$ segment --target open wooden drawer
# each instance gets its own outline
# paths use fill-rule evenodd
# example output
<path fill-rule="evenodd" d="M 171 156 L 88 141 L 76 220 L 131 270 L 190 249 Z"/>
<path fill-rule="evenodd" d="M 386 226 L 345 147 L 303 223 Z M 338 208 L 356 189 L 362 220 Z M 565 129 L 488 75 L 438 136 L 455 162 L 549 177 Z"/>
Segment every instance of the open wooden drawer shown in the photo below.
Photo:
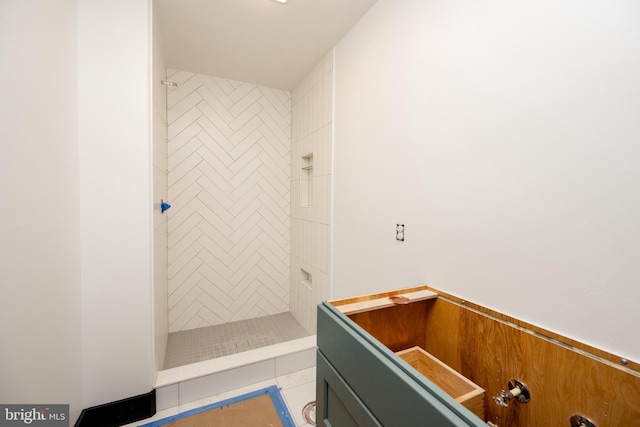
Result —
<path fill-rule="evenodd" d="M 480 387 L 457 372 L 421 348 L 416 346 L 411 348 L 395 353 L 406 362 L 454 399 L 481 419 L 484 419 L 484 399 L 485 391 Z"/>
<path fill-rule="evenodd" d="M 318 306 L 318 344 L 317 413 L 318 425 L 342 427 L 357 426 L 486 426 L 490 422 L 500 427 L 531 427 L 569 425 L 575 415 L 591 420 L 597 427 L 614 427 L 640 424 L 640 365 L 605 352 L 424 286 L 420 286 L 324 303 Z M 527 400 L 500 398 L 501 391 L 507 392 L 515 379 L 518 385 L 526 385 Z M 416 359 L 430 360 L 431 368 L 424 369 Z M 454 383 L 469 385 L 469 389 L 452 390 Z M 443 369 L 433 374 L 435 364 Z"/>

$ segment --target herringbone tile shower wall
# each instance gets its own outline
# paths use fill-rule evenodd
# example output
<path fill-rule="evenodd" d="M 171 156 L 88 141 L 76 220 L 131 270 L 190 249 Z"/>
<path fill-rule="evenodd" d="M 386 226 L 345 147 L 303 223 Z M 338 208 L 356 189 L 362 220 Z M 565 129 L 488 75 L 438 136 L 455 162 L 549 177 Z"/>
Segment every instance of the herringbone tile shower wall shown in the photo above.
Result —
<path fill-rule="evenodd" d="M 168 79 L 179 84 L 168 90 L 168 197 L 172 207 L 168 212 L 169 331 L 172 332 L 289 311 L 290 239 L 290 178 L 291 92 L 176 70 L 168 70 Z"/>

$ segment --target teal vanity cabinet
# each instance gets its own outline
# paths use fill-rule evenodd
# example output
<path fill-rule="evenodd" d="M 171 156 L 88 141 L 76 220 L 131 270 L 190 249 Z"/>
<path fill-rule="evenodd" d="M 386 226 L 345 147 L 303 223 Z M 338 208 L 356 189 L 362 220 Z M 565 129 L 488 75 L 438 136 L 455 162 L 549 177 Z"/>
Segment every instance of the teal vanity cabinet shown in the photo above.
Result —
<path fill-rule="evenodd" d="M 330 303 L 324 302 L 318 306 L 317 356 L 316 409 L 317 425 L 325 427 L 367 427 L 371 426 L 402 427 L 427 426 L 431 427 L 488 426 L 482 420 L 406 363 L 397 355 Z"/>
<path fill-rule="evenodd" d="M 640 426 L 640 363 L 583 343 L 424 285 L 321 303 L 318 307 L 317 343 L 317 420 L 320 427 L 374 426 L 397 427 L 429 426 L 436 427 L 463 426 L 530 427 L 594 425 L 600 427 Z"/>

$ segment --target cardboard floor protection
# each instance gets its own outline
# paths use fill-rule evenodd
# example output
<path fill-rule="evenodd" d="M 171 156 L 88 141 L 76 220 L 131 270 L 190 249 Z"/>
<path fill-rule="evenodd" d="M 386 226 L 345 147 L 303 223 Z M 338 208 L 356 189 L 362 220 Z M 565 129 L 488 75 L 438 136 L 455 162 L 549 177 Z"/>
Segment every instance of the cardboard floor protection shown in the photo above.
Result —
<path fill-rule="evenodd" d="M 247 427 L 253 426 L 258 427 L 282 427 L 279 417 L 268 394 L 256 397 L 216 409 L 213 409 L 197 414 L 166 424 L 167 427 Z"/>
<path fill-rule="evenodd" d="M 296 427 L 288 411 L 278 388 L 274 386 L 235 398 L 220 402 L 147 424 L 141 427 L 279 427 Z"/>

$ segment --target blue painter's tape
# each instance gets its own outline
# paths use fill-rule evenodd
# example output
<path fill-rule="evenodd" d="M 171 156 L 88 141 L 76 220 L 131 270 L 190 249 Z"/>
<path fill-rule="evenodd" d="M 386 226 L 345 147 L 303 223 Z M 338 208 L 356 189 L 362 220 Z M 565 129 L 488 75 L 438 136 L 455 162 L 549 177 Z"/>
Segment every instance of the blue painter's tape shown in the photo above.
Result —
<path fill-rule="evenodd" d="M 272 401 L 277 412 L 283 427 L 296 427 L 294 422 L 288 410 L 280 392 L 280 388 L 276 386 L 271 386 L 266 388 L 248 393 L 243 395 L 228 399 L 168 417 L 149 423 L 138 426 L 141 427 L 160 427 L 183 418 L 211 410 L 216 409 L 266 394 L 269 394 Z"/>
<path fill-rule="evenodd" d="M 280 389 L 275 386 L 269 387 L 275 389 L 273 392 L 269 392 L 270 397 L 278 414 L 283 427 L 296 427 L 295 423 L 291 416 L 289 412 L 282 396 L 280 392 Z"/>

